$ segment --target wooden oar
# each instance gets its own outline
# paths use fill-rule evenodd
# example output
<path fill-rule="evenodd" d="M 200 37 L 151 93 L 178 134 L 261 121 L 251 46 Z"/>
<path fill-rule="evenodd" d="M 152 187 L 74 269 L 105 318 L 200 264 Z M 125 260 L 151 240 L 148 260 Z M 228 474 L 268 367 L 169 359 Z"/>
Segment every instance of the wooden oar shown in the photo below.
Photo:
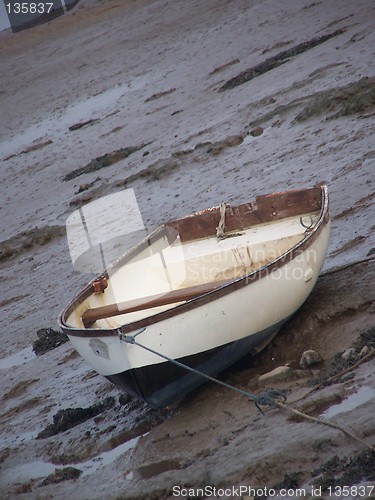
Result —
<path fill-rule="evenodd" d="M 143 310 L 178 302 L 186 301 L 214 290 L 233 281 L 233 279 L 229 280 L 222 280 L 204 284 L 197 285 L 167 292 L 144 297 L 114 304 L 99 307 L 86 310 L 82 316 L 82 320 L 85 328 L 90 328 L 97 320 L 137 311 Z"/>

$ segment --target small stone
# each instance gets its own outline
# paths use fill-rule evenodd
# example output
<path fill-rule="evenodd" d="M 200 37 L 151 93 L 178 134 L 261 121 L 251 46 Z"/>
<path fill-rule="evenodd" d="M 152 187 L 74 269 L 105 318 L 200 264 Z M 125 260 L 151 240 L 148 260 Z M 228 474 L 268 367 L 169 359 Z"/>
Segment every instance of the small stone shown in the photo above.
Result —
<path fill-rule="evenodd" d="M 261 126 L 256 126 L 258 127 L 254 127 L 249 133 L 252 137 L 257 137 L 263 134 L 264 130 Z"/>
<path fill-rule="evenodd" d="M 355 352 L 355 349 L 353 348 L 348 348 L 342 355 L 342 359 L 346 361 L 349 360 L 350 357 L 354 356 Z"/>
<path fill-rule="evenodd" d="M 369 346 L 365 345 L 361 350 L 359 354 L 360 354 L 360 357 L 366 356 L 370 351 L 370 350 Z"/>
<path fill-rule="evenodd" d="M 297 378 L 301 379 L 305 379 L 309 377 L 312 377 L 312 370 L 300 369 L 296 369 L 298 370 L 294 370 L 294 374 L 296 377 Z"/>
<path fill-rule="evenodd" d="M 323 359 L 320 353 L 314 350 L 306 350 L 302 355 L 300 361 L 300 368 L 305 369 L 318 364 L 322 362 L 324 360 Z"/>
<path fill-rule="evenodd" d="M 351 373 L 347 373 L 341 377 L 340 378 L 340 383 L 343 383 L 353 379 L 355 375 L 353 372 L 349 372 Z"/>
<path fill-rule="evenodd" d="M 81 193 L 89 189 L 90 188 L 89 184 L 81 184 L 79 187 L 78 192 L 75 194 L 77 194 Z"/>
<path fill-rule="evenodd" d="M 259 376 L 258 380 L 259 384 L 265 384 L 271 382 L 285 381 L 290 379 L 293 375 L 293 371 L 290 367 L 286 366 L 280 366 L 278 367 L 277 367 L 271 371 L 260 376 Z"/>

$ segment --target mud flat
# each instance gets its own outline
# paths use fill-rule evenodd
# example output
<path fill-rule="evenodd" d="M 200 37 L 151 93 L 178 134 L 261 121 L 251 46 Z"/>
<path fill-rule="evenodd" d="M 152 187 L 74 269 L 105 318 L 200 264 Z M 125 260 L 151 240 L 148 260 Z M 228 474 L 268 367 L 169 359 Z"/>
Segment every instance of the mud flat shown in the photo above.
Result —
<path fill-rule="evenodd" d="M 375 6 L 372 0 L 282 3 L 241 0 L 173 1 L 82 1 L 77 9 L 51 23 L 16 34 L 0 32 L 0 122 L 0 204 L 1 230 L 0 253 L 0 498 L 114 498 L 138 499 L 173 498 L 173 488 L 228 488 L 245 485 L 261 488 L 303 488 L 308 499 L 321 487 L 321 497 L 328 498 L 329 486 L 374 486 L 374 455 L 369 446 L 375 446 L 374 303 L 375 294 L 374 149 Z M 224 381 L 257 393 L 269 386 L 285 391 L 288 405 L 317 418 L 327 418 L 356 434 L 362 443 L 331 427 L 313 423 L 276 408 L 264 407 L 264 416 L 245 398 L 210 383 L 191 394 L 174 409 L 157 411 L 129 398 L 91 370 L 63 338 L 46 336 L 47 347 L 36 356 L 32 347 L 42 332 L 54 331 L 59 312 L 89 278 L 73 270 L 63 229 L 68 215 L 90 201 L 131 186 L 134 190 L 146 228 L 224 201 L 235 204 L 253 199 L 258 194 L 310 186 L 325 181 L 330 189 L 332 232 L 326 263 L 313 294 L 268 347 L 255 360 L 250 357 L 220 376 Z M 323 360 L 310 367 L 300 368 L 303 351 L 317 351 Z"/>

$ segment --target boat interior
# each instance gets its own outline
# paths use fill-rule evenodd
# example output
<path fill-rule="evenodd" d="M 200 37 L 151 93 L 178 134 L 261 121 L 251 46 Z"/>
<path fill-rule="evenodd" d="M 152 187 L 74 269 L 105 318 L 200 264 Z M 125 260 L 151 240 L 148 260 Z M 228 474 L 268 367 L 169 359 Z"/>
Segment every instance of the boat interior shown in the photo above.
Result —
<path fill-rule="evenodd" d="M 147 244 L 139 245 L 126 258 L 119 262 L 108 272 L 106 288 L 98 293 L 90 293 L 71 310 L 66 324 L 75 328 L 112 329 L 163 311 L 229 282 L 247 275 L 268 264 L 290 250 L 306 236 L 306 232 L 315 226 L 320 216 L 320 209 L 255 224 L 244 228 L 243 224 L 226 230 L 223 237 L 218 237 L 215 231 L 208 237 L 198 233 L 198 238 L 189 238 L 173 223 L 164 225 L 149 239 Z M 141 304 L 138 310 L 136 304 Z M 214 228 L 217 226 L 217 217 Z"/>

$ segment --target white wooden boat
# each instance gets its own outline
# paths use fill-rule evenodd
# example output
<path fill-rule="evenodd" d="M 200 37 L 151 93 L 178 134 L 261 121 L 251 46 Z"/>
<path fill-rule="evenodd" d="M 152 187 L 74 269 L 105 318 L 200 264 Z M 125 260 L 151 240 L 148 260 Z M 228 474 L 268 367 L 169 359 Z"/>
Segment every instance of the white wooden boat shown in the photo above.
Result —
<path fill-rule="evenodd" d="M 91 281 L 59 316 L 60 329 L 66 332 L 75 348 L 94 369 L 121 388 L 156 407 L 166 406 L 181 398 L 203 382 L 203 378 L 123 340 L 131 335 L 140 334 L 137 338 L 143 345 L 210 375 L 215 375 L 245 355 L 259 352 L 304 302 L 314 287 L 324 261 L 328 245 L 330 221 L 327 187 L 323 186 L 257 197 L 255 201 L 234 207 L 220 205 L 162 225 L 105 271 L 99 278 Z"/>

